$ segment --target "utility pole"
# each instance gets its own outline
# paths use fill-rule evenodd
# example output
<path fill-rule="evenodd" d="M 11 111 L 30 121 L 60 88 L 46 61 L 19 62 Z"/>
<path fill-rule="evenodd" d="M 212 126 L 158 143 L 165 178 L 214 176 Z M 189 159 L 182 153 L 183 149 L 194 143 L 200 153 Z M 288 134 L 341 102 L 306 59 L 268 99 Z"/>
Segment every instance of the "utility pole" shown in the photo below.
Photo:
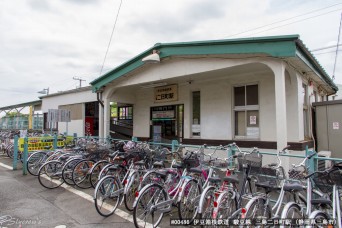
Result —
<path fill-rule="evenodd" d="M 82 86 L 82 81 L 87 81 L 83 79 L 78 77 L 73 77 L 74 80 L 78 80 L 79 82 L 79 88 L 83 87 Z"/>

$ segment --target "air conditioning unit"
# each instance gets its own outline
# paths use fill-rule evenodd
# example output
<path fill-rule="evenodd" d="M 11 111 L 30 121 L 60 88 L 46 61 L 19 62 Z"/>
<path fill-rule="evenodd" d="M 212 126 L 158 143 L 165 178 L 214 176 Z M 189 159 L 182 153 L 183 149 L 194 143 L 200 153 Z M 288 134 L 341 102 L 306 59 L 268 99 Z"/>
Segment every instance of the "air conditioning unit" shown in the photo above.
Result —
<path fill-rule="evenodd" d="M 324 160 L 318 159 L 318 164 L 317 168 L 319 172 L 320 171 L 326 170 L 326 169 L 331 167 L 332 165 L 332 161 L 328 160 Z M 318 152 L 318 157 L 322 157 L 331 158 L 331 151 L 322 151 Z"/>

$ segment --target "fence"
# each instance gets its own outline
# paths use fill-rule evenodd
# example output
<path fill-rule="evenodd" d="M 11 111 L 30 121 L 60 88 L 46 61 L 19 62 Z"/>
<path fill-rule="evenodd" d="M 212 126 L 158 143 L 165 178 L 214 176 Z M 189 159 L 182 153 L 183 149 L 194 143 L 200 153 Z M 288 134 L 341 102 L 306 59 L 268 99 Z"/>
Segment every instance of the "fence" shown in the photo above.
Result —
<path fill-rule="evenodd" d="M 17 161 L 18 153 L 20 152 L 19 147 L 23 148 L 22 152 L 23 162 L 23 174 L 26 175 L 27 173 L 27 163 L 28 153 L 34 151 L 32 145 L 32 140 L 30 144 L 31 139 L 26 137 L 19 139 L 16 135 L 14 141 L 14 149 L 13 170 L 17 170 Z M 172 152 L 176 152 L 179 147 L 191 148 L 195 149 L 199 149 L 203 146 L 195 145 L 179 144 L 177 140 L 172 140 L 171 143 L 161 143 L 149 142 L 149 144 L 154 145 L 162 146 L 171 148 Z M 317 170 L 318 161 L 322 160 L 324 161 L 328 160 L 329 161 L 342 162 L 342 159 L 336 158 L 319 157 L 316 153 L 311 159 L 307 161 L 307 165 L 309 169 L 309 172 L 313 172 Z M 41 145 L 44 145 L 44 142 L 49 144 L 53 146 L 53 149 L 57 149 L 57 146 L 63 146 L 61 143 L 65 141 L 61 141 L 56 135 L 53 137 L 43 137 L 39 138 L 34 136 L 34 140 L 41 142 Z M 70 142 L 77 139 L 82 138 L 90 138 L 102 140 L 107 141 L 128 141 L 130 140 L 115 139 L 110 137 L 104 138 L 84 136 L 86 137 L 77 137 L 77 135 L 72 136 L 68 136 L 66 141 Z M 316 151 L 309 150 L 307 146 L 305 151 L 305 155 L 285 154 L 280 154 L 281 157 L 298 158 L 304 159 L 307 156 L 315 152 Z M 227 157 L 233 156 L 237 152 L 237 148 L 232 147 L 228 147 L 228 149 L 222 150 L 227 153 Z M 277 153 L 265 152 L 260 151 L 260 154 L 271 156 L 277 156 Z M 208 150 L 215 150 L 217 147 L 206 146 L 205 149 Z M 132 137 L 132 141 L 138 142 L 138 139 L 136 137 Z"/>
<path fill-rule="evenodd" d="M 26 116 L 5 116 L 0 119 L 0 129 L 19 130 L 24 130 L 29 129 L 29 117 L 28 115 Z M 39 130 L 43 129 L 43 114 L 34 114 L 32 117 L 32 129 L 35 130 Z"/>

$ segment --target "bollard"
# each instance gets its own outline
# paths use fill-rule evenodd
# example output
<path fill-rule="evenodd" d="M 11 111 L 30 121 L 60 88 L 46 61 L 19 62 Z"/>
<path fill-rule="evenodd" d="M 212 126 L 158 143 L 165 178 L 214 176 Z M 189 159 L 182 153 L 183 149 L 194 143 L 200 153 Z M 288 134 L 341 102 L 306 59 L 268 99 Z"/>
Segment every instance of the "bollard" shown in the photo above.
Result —
<path fill-rule="evenodd" d="M 56 150 L 57 148 L 57 134 L 55 134 L 53 140 L 53 149 Z"/>
<path fill-rule="evenodd" d="M 179 144 L 177 140 L 172 140 L 172 152 L 173 152 L 177 151 L 176 146 L 177 148 Z"/>
<path fill-rule="evenodd" d="M 17 170 L 18 152 L 18 139 L 19 139 L 17 135 L 15 135 L 14 138 L 14 147 L 13 162 L 13 170 Z"/>
<path fill-rule="evenodd" d="M 317 154 L 315 154 L 312 158 L 307 160 L 306 163 L 306 165 L 308 168 L 309 173 L 311 173 L 315 172 L 317 167 L 316 168 L 317 158 Z M 312 154 L 313 153 L 315 153 L 315 151 L 310 151 L 308 148 L 308 146 L 306 146 L 305 151 L 305 155 L 306 157 Z"/>
<path fill-rule="evenodd" d="M 230 157 L 235 155 L 236 151 L 236 149 L 229 145 L 228 154 L 228 158 L 230 158 Z M 229 168 L 233 168 L 235 164 L 234 163 L 235 159 L 230 159 L 229 164 Z"/>
<path fill-rule="evenodd" d="M 26 136 L 24 139 L 24 150 L 22 160 L 23 158 L 23 175 L 27 175 L 27 167 L 28 151 L 28 139 Z"/>

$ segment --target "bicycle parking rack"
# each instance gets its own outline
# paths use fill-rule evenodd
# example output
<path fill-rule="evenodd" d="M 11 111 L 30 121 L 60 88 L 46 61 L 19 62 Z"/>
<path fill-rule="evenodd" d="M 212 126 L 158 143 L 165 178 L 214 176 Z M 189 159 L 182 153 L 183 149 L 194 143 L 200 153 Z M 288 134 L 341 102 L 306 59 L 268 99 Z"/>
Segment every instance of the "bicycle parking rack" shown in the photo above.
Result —
<path fill-rule="evenodd" d="M 171 143 L 148 142 L 151 145 L 156 145 L 163 146 L 171 148 L 172 153 L 173 152 L 177 151 L 178 147 L 182 146 L 182 147 L 199 149 L 203 146 L 195 145 L 179 144 L 178 140 L 172 140 Z M 333 158 L 321 157 L 316 154 L 311 159 L 307 161 L 307 165 L 309 168 L 309 173 L 314 172 L 317 168 L 317 164 L 319 160 L 326 160 L 333 161 L 342 162 L 342 159 L 338 158 Z M 32 148 L 29 148 L 29 138 L 25 136 L 24 141 L 24 148 L 22 152 L 23 171 L 23 175 L 27 175 L 27 164 L 28 154 Z M 18 157 L 19 149 L 19 140 L 18 136 L 14 136 L 14 151 L 13 166 L 13 170 L 17 170 Z M 126 142 L 131 140 L 125 140 L 112 138 L 109 136 L 106 138 L 93 137 L 93 136 L 78 137 L 74 133 L 73 140 L 80 138 L 90 138 L 109 141 L 124 141 Z M 313 150 L 309 150 L 307 146 L 305 150 L 305 155 L 286 154 L 282 154 L 279 156 L 286 157 L 299 158 L 303 158 L 315 152 Z M 59 136 L 55 135 L 51 137 L 49 143 L 53 145 L 53 149 L 57 149 L 58 143 L 58 137 Z M 226 149 L 228 157 L 233 156 L 238 150 L 232 147 L 229 147 L 228 150 Z M 265 152 L 260 151 L 260 154 L 264 155 L 275 156 L 277 155 L 277 153 Z M 212 150 L 216 149 L 216 147 L 210 146 L 206 146 L 205 149 Z M 138 142 L 138 137 L 132 137 L 131 141 Z M 41 137 L 46 139 L 50 137 Z M 233 166 L 232 162 L 229 167 Z M 33 138 L 39 138 L 38 136 Z"/>

